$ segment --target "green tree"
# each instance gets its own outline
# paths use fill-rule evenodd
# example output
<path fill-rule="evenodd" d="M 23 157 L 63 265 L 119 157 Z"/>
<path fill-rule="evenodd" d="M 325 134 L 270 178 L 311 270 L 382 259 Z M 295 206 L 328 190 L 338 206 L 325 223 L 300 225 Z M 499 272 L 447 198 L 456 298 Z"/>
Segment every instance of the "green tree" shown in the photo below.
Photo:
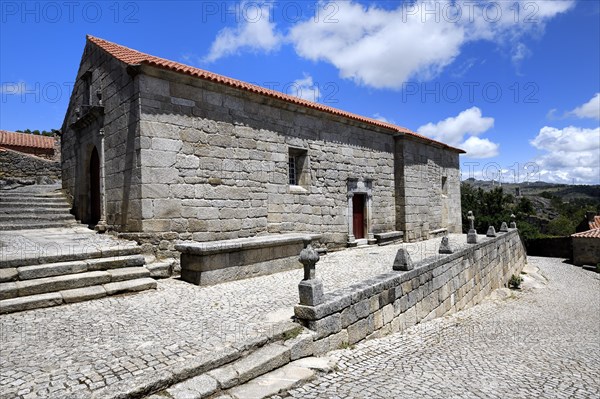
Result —
<path fill-rule="evenodd" d="M 571 219 L 563 215 L 562 215 L 554 219 L 549 222 L 546 228 L 547 234 L 554 236 L 568 236 L 575 233 L 575 229 L 576 225 Z"/>

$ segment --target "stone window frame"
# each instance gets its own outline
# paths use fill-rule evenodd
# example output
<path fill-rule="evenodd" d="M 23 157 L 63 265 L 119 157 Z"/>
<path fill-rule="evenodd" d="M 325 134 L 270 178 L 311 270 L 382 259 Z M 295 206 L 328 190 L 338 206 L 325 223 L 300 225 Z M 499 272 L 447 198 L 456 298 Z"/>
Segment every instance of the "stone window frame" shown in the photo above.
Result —
<path fill-rule="evenodd" d="M 353 228 L 353 198 L 355 194 L 360 194 L 365 195 L 365 217 L 367 226 L 366 227 L 366 240 L 368 245 L 372 245 L 376 243 L 376 239 L 374 238 L 372 218 L 373 188 L 374 179 L 370 178 L 348 178 L 347 183 L 347 218 L 348 236 L 347 247 L 353 247 L 358 245 L 358 240 L 355 238 Z"/>
<path fill-rule="evenodd" d="M 309 157 L 307 149 L 296 147 L 288 147 L 288 184 L 291 192 L 308 192 L 310 185 L 310 176 Z M 291 176 L 293 172 L 294 176 Z"/>

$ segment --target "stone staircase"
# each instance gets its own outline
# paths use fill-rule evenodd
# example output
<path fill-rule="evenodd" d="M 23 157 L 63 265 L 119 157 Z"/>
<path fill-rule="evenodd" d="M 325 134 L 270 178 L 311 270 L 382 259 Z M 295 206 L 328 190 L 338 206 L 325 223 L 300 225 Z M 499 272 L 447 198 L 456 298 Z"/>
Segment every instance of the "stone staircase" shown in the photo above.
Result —
<path fill-rule="evenodd" d="M 70 206 L 60 189 L 60 185 L 35 185 L 31 186 L 20 187 L 12 190 L 0 190 L 0 231 L 12 230 L 35 229 L 54 227 L 64 227 L 71 226 L 76 223 L 75 217 L 70 214 Z"/>
<path fill-rule="evenodd" d="M 133 247 L 79 253 L 62 256 L 53 255 L 37 259 L 39 263 L 34 263 L 35 259 L 26 259 L 0 262 L 0 314 L 84 301 L 122 293 L 133 292 L 156 288 L 157 282 L 150 276 L 150 272 L 145 266 L 145 258 L 140 253 L 140 247 Z"/>
<path fill-rule="evenodd" d="M 157 284 L 153 277 L 166 277 L 171 266 L 167 263 L 155 263 L 147 269 L 145 257 L 141 253 L 141 247 L 133 242 L 117 239 L 108 235 L 100 235 L 79 224 L 69 212 L 70 206 L 60 189 L 60 185 L 32 185 L 9 190 L 0 190 L 0 314 L 71 303 L 99 298 L 106 296 L 155 288 Z"/>

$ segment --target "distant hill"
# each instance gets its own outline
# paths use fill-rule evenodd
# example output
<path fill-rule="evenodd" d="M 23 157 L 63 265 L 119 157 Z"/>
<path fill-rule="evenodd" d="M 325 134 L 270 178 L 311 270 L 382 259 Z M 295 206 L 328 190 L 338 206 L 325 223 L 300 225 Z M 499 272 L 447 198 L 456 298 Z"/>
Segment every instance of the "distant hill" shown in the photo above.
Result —
<path fill-rule="evenodd" d="M 502 183 L 478 180 L 471 178 L 462 181 L 469 184 L 475 188 L 481 188 L 488 191 L 501 186 L 506 194 L 517 195 L 517 187 L 520 191 L 520 195 L 527 197 L 541 196 L 548 199 L 555 196 L 560 198 L 567 202 L 572 199 L 581 199 L 598 200 L 600 203 L 600 185 L 573 185 L 549 183 L 541 181 L 521 183 Z"/>

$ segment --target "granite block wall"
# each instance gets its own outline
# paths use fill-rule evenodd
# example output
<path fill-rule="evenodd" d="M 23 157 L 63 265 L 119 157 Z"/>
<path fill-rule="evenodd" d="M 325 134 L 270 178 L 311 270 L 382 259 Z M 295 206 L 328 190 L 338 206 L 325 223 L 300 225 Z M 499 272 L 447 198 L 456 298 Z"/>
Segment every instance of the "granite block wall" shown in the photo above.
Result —
<path fill-rule="evenodd" d="M 12 179 L 33 180 L 37 178 L 42 178 L 47 177 L 53 180 L 59 180 L 61 175 L 61 167 L 59 162 L 54 161 L 27 154 L 22 153 L 8 149 L 0 149 L 0 180 Z"/>
<path fill-rule="evenodd" d="M 495 289 L 505 286 L 512 274 L 518 275 L 526 263 L 526 254 L 516 228 L 495 238 L 485 238 L 479 243 L 451 254 L 429 258 L 415 264 L 415 270 L 400 272 L 390 272 L 337 291 L 326 293 L 326 302 L 317 306 L 296 305 L 295 314 L 301 323 L 315 332 L 315 355 L 338 349 L 340 344 L 352 344 L 367 338 L 380 336 L 405 329 L 417 323 L 457 311 L 478 303 Z"/>

